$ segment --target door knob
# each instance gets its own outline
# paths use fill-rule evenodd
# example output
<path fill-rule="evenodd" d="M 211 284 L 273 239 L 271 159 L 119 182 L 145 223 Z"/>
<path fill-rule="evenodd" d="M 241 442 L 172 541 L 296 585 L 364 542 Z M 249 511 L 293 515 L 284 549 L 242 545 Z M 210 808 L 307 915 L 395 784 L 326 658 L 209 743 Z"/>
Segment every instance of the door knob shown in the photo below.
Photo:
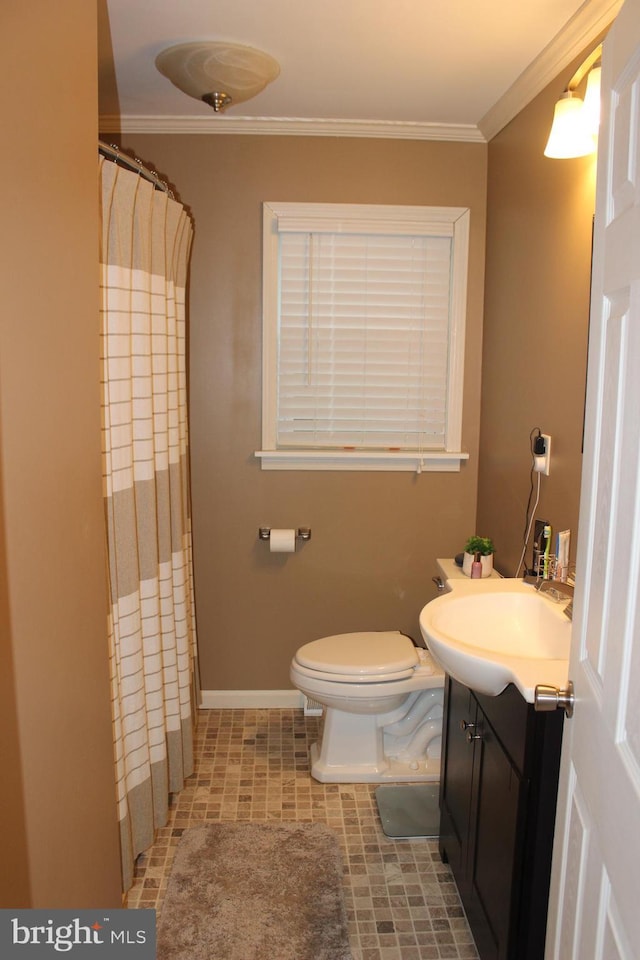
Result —
<path fill-rule="evenodd" d="M 569 681 L 566 688 L 557 688 L 552 686 L 541 684 L 537 685 L 535 689 L 534 700 L 534 709 L 537 711 L 552 711 L 558 709 L 563 709 L 567 718 L 571 718 L 573 715 L 575 700 L 573 682 Z"/>

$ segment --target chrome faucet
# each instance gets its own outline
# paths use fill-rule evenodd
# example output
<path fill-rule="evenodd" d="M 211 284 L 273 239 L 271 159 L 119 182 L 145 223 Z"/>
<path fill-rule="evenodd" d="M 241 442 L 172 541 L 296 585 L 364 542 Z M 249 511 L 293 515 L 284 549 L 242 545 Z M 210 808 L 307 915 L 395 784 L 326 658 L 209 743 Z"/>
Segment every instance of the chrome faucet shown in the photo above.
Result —
<path fill-rule="evenodd" d="M 573 608 L 574 586 L 570 583 L 558 580 L 552 580 L 538 579 L 535 584 L 535 588 L 539 593 L 547 595 L 551 599 L 557 602 L 565 602 L 568 598 L 570 601 L 562 612 L 572 621 Z"/>
<path fill-rule="evenodd" d="M 567 582 L 558 580 L 540 579 L 536 582 L 535 589 L 541 593 L 550 593 L 553 599 L 563 600 L 567 598 L 573 598 L 574 594 L 574 586 Z"/>

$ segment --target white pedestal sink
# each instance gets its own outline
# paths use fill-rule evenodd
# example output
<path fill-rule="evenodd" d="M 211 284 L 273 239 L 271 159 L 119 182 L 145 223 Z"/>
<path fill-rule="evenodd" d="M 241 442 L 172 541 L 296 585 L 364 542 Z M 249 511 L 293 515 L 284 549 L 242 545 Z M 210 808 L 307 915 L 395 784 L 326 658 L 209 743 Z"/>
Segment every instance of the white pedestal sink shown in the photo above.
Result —
<path fill-rule="evenodd" d="M 534 587 L 519 579 L 447 580 L 449 592 L 428 603 L 420 613 L 420 628 L 431 654 L 444 670 L 455 679 L 480 693 L 497 697 L 510 682 L 515 685 L 527 702 L 534 703 L 535 686 L 545 684 L 561 689 L 567 686 L 571 624 L 563 612 L 566 603 L 558 603 L 537 592 Z"/>

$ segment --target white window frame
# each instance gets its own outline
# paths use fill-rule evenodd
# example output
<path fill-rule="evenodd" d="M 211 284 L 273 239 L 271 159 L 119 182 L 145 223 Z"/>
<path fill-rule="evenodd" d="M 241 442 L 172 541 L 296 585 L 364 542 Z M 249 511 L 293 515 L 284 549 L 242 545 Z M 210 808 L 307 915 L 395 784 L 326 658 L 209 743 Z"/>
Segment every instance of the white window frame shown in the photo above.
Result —
<path fill-rule="evenodd" d="M 462 207 L 400 206 L 271 202 L 264 202 L 263 207 L 263 336 L 262 449 L 255 452 L 263 470 L 362 470 L 455 472 L 470 455 L 461 449 L 469 232 L 470 210 Z M 291 231 L 451 237 L 453 244 L 450 301 L 446 441 L 443 449 L 384 451 L 366 450 L 278 449 L 276 441 L 279 298 L 279 236 L 282 229 Z"/>

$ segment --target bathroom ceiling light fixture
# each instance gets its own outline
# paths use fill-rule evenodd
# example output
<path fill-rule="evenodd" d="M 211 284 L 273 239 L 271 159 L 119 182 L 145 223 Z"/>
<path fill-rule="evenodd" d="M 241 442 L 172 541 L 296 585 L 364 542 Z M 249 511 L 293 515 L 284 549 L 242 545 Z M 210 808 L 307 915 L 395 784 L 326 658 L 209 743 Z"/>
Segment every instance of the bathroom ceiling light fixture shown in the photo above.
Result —
<path fill-rule="evenodd" d="M 229 106 L 245 101 L 255 96 L 279 75 L 280 69 L 276 60 L 266 53 L 244 45 L 219 41 L 202 41 L 175 45 L 164 50 L 156 57 L 155 64 L 158 70 L 183 92 L 208 104 L 217 114 Z"/>
<path fill-rule="evenodd" d="M 576 71 L 563 94 L 555 105 L 554 117 L 548 141 L 543 154 L 550 158 L 566 159 L 589 155 L 597 150 L 597 142 L 600 108 L 600 63 L 602 48 L 601 43 L 589 55 Z M 584 102 L 575 92 L 577 88 L 588 73 L 586 96 Z"/>

